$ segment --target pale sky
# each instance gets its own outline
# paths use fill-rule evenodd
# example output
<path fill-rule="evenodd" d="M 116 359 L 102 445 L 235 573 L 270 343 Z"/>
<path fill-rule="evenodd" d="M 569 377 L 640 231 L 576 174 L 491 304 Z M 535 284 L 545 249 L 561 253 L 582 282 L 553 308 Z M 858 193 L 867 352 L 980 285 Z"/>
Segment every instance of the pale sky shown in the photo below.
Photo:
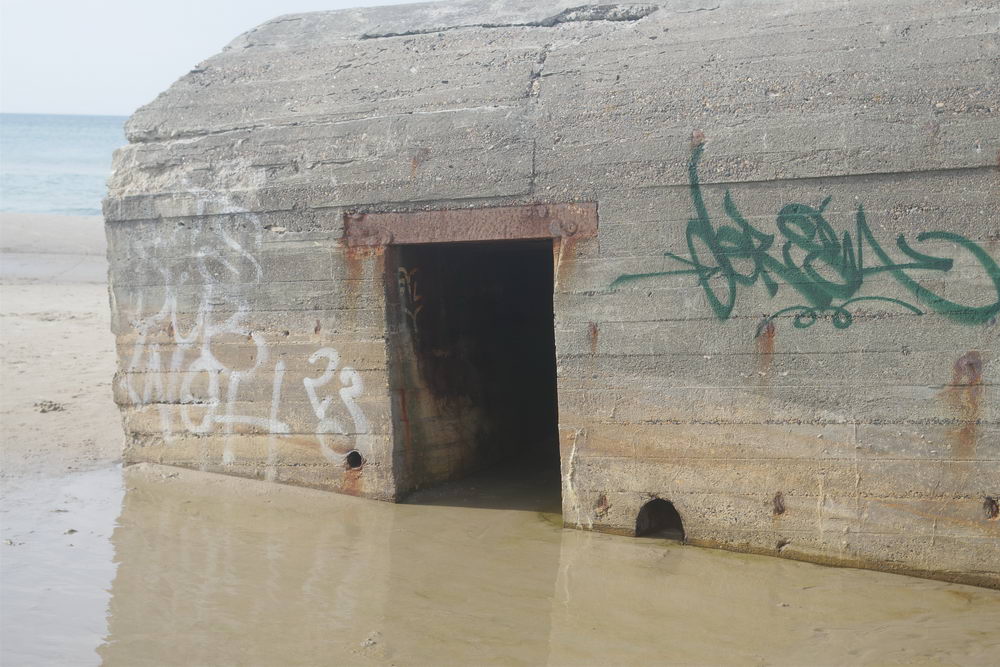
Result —
<path fill-rule="evenodd" d="M 397 0 L 0 0 L 0 112 L 127 115 L 151 100 L 200 61 L 216 53 L 236 36 L 280 14 L 401 3 Z"/>

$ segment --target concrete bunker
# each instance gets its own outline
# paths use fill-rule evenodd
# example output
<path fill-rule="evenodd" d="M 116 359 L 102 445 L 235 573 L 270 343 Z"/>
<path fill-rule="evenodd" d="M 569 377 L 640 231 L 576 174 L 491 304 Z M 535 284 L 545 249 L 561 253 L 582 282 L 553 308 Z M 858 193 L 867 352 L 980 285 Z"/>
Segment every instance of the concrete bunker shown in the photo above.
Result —
<path fill-rule="evenodd" d="M 791 534 L 782 556 L 1000 586 L 1000 542 L 994 508 L 1000 469 L 1000 267 L 998 263 L 1000 110 L 982 101 L 998 11 L 990 2 L 882 0 L 861 3 L 713 0 L 711 12 L 695 1 L 579 5 L 579 0 L 447 0 L 434 3 L 293 15 L 266 22 L 196 67 L 129 120 L 105 201 L 112 313 L 120 363 L 113 387 L 127 433 L 126 462 L 151 461 L 309 486 L 387 501 L 512 460 L 523 470 L 556 453 L 550 439 L 557 400 L 562 519 L 570 527 L 634 534 L 638 508 L 659 494 L 686 509 L 682 527 L 687 543 L 769 554 Z M 530 348 L 485 302 L 528 309 L 540 332 L 544 297 L 552 306 L 544 347 Z M 544 382 L 511 391 L 528 367 L 545 365 Z M 516 303 L 493 294 L 499 284 L 535 303 Z"/>

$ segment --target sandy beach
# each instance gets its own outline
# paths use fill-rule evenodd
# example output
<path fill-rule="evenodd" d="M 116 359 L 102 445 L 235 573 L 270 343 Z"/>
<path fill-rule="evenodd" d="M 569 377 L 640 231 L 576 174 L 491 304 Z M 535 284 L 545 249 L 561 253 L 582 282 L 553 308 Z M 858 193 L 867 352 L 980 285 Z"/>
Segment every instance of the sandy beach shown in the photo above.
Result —
<path fill-rule="evenodd" d="M 0 0 L 0 526 L 0 667 L 345 667 L 1000 666 L 1000 106 L 995 79 L 1000 0 L 640 2 L 406 0 L 198 3 L 197 11 L 154 3 Z"/>
<path fill-rule="evenodd" d="M 112 400 L 111 384 L 114 373 L 114 339 L 110 332 L 103 223 L 102 218 L 0 213 L 0 417 L 4 436 L 0 466 L 3 477 L 97 467 L 119 458 L 123 440 L 119 414 Z"/>

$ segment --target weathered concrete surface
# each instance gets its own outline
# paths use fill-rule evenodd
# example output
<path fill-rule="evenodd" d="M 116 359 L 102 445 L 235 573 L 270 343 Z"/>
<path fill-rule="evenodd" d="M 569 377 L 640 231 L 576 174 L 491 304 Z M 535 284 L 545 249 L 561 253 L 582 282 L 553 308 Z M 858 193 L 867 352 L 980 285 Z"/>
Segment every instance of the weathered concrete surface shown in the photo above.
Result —
<path fill-rule="evenodd" d="M 402 427 L 392 392 L 386 289 L 395 285 L 382 248 L 345 248 L 344 214 L 595 202 L 600 213 L 597 237 L 556 243 L 555 307 L 564 520 L 578 527 L 629 533 L 641 506 L 653 496 L 673 502 L 693 543 L 1000 586 L 1000 525 L 990 503 L 1000 495 L 1000 404 L 997 313 L 1000 308 L 1000 11 L 994 2 L 887 0 L 848 5 L 817 2 L 672 2 L 578 8 L 578 3 L 503 1 L 485 11 L 474 1 L 285 16 L 241 36 L 134 115 L 126 128 L 131 144 L 118 152 L 106 206 L 113 312 L 120 357 L 117 392 L 131 440 L 128 457 L 292 482 L 385 499 L 396 499 Z M 344 456 L 355 450 L 364 460 L 352 469 Z"/>

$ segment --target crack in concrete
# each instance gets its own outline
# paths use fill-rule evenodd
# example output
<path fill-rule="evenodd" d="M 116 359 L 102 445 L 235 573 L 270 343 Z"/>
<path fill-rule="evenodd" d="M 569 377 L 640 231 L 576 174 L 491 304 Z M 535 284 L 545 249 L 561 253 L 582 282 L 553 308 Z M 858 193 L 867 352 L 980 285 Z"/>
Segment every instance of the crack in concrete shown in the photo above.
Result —
<path fill-rule="evenodd" d="M 546 59 L 551 48 L 551 44 L 547 44 L 541 49 L 529 75 L 528 88 L 526 94 L 526 98 L 537 98 L 540 93 L 540 81 Z"/>
<path fill-rule="evenodd" d="M 681 14 L 694 13 L 698 12 L 707 11 L 714 11 L 720 8 L 721 5 L 716 5 L 709 7 L 700 7 L 684 10 L 678 10 L 674 13 Z"/>
<path fill-rule="evenodd" d="M 536 21 L 497 24 L 485 23 L 468 24 L 420 29 L 410 31 L 362 34 L 359 39 L 363 40 L 429 34 L 453 30 L 472 28 L 493 29 L 511 27 L 535 27 L 550 28 L 564 23 L 605 21 L 614 22 L 637 21 L 657 11 L 660 6 L 647 4 L 607 4 L 605 5 L 585 5 L 566 9 L 555 15 Z"/>

